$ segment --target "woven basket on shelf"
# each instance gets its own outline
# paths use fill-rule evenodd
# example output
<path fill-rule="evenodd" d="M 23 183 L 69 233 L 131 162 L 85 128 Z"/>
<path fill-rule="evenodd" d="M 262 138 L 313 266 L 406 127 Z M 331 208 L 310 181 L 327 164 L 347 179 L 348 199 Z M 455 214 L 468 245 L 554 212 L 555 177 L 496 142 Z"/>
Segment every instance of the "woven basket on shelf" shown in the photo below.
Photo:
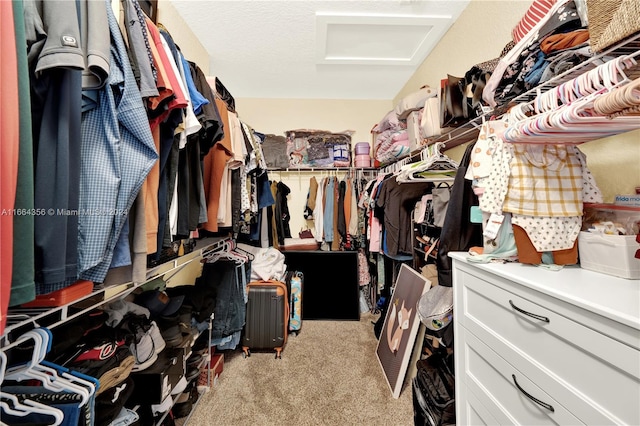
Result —
<path fill-rule="evenodd" d="M 640 32 L 640 0 L 587 0 L 587 9 L 591 48 L 595 52 L 600 52 L 612 45 L 634 34 Z"/>

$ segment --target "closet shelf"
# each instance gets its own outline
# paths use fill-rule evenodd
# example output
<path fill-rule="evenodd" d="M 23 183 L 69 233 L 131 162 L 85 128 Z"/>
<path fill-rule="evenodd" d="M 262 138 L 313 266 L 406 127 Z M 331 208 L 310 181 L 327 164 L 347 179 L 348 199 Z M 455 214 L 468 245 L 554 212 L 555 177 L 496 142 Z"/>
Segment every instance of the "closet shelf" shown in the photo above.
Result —
<path fill-rule="evenodd" d="M 336 171 L 374 171 L 378 170 L 374 167 L 290 167 L 288 168 L 268 168 L 267 171 L 284 172 L 312 172 L 323 171 L 327 172 Z"/>
<path fill-rule="evenodd" d="M 96 289 L 91 293 L 70 303 L 55 308 L 10 308 L 7 315 L 7 323 L 4 334 L 0 338 L 0 350 L 6 350 L 13 346 L 13 342 L 26 332 L 34 328 L 41 327 L 53 328 L 70 320 L 85 314 L 96 308 L 119 298 L 125 297 L 137 288 L 154 279 L 162 276 L 169 272 L 177 271 L 191 262 L 200 258 L 207 253 L 222 247 L 228 237 L 216 237 L 197 240 L 195 249 L 189 253 L 147 270 L 146 281 L 139 283 L 129 282 Z"/>
<path fill-rule="evenodd" d="M 573 79 L 590 70 L 616 57 L 631 55 L 640 60 L 640 32 L 576 65 L 563 73 L 514 98 L 505 105 L 483 114 L 458 127 L 444 133 L 439 136 L 427 139 L 427 145 L 431 145 L 439 142 L 444 143 L 443 151 L 473 140 L 477 138 L 483 121 L 493 116 L 499 116 L 505 113 L 508 106 L 523 103 L 530 103 L 538 96 L 563 83 Z M 624 71 L 631 80 L 640 78 L 640 64 Z M 412 159 L 420 153 L 411 155 Z"/>

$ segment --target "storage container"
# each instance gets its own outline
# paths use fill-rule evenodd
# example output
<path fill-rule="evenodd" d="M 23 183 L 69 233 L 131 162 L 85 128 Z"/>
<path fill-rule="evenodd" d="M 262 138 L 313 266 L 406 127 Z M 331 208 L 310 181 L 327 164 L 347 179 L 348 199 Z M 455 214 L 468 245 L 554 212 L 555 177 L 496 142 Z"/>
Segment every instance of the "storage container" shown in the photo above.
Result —
<path fill-rule="evenodd" d="M 362 155 L 366 154 L 368 156 L 370 152 L 370 146 L 368 142 L 360 142 L 355 144 L 355 150 L 354 148 L 355 155 Z"/>
<path fill-rule="evenodd" d="M 371 167 L 371 157 L 367 154 L 365 155 L 363 154 L 359 154 L 355 156 L 354 163 L 354 167 Z"/>
<path fill-rule="evenodd" d="M 640 250 L 640 245 L 636 240 L 636 235 L 608 235 L 597 233 L 593 233 L 582 231 L 579 235 L 578 245 L 580 264 L 582 268 L 611 275 L 629 279 L 640 279 L 640 259 L 635 257 L 636 251 Z"/>
<path fill-rule="evenodd" d="M 350 157 L 349 145 L 342 144 L 340 145 L 334 145 L 332 154 L 333 158 L 333 167 L 349 167 Z"/>

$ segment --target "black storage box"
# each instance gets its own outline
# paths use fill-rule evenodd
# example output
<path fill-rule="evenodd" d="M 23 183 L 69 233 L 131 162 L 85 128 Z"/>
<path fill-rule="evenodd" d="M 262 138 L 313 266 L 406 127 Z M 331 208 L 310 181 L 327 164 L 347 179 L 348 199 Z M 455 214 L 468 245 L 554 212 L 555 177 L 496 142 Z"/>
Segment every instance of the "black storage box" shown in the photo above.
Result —
<path fill-rule="evenodd" d="M 132 373 L 130 377 L 134 380 L 135 386 L 135 390 L 133 394 L 130 398 L 130 402 L 134 404 L 160 404 L 170 393 L 173 388 L 185 373 L 185 349 L 181 348 L 167 348 L 158 355 L 158 360 L 151 366 L 143 371 Z"/>

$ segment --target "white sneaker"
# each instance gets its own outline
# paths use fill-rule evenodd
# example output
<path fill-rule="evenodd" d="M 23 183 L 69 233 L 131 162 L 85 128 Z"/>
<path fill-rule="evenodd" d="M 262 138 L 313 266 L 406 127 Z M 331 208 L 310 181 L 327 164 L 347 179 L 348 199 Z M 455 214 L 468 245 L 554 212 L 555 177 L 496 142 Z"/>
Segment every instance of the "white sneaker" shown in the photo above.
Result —
<path fill-rule="evenodd" d="M 138 343 L 133 343 L 130 345 L 130 349 L 136 360 L 132 370 L 134 372 L 141 371 L 151 366 L 158 359 L 158 354 L 155 350 L 154 341 L 149 331 L 140 338 Z"/>
<path fill-rule="evenodd" d="M 154 344 L 154 349 L 157 355 L 158 354 L 165 349 L 166 345 L 165 341 L 162 336 L 160 330 L 155 321 L 151 321 L 151 327 L 149 331 L 153 340 Z"/>

